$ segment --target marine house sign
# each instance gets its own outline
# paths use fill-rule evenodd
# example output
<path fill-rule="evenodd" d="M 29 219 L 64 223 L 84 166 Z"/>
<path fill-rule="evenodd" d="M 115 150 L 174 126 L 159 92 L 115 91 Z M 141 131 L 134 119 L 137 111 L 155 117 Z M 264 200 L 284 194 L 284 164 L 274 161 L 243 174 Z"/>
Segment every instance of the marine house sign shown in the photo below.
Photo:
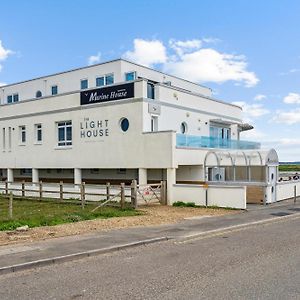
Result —
<path fill-rule="evenodd" d="M 128 98 L 133 98 L 134 96 L 134 83 L 127 83 L 127 84 L 105 87 L 100 88 L 81 92 L 80 95 L 80 101 L 81 105 L 83 105 L 95 103 L 107 102 L 116 100 L 120 100 Z"/>

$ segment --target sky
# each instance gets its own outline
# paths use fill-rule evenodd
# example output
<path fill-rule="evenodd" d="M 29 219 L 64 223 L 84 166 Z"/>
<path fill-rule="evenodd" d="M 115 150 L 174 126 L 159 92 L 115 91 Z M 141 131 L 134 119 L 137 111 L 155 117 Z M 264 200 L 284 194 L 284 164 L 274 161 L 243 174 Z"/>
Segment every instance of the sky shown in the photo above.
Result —
<path fill-rule="evenodd" d="M 278 152 L 280 161 L 300 161 L 300 1 L 294 0 L 203 0 L 199 1 L 187 0 L 150 0 L 112 0 L 108 1 L 84 0 L 1 0 L 0 35 L 0 85 L 12 83 L 121 57 L 207 86 L 213 89 L 215 98 L 242 106 L 244 121 L 254 125 L 255 129 L 241 134 L 242 139 L 262 142 L 262 147 L 274 147 Z"/>

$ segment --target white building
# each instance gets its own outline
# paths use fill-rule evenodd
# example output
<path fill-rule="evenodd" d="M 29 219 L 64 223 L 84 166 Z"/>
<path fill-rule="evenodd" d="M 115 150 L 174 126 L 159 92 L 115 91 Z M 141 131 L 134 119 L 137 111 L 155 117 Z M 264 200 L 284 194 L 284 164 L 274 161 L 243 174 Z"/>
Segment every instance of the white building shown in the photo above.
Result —
<path fill-rule="evenodd" d="M 240 107 L 213 98 L 211 89 L 122 59 L 118 59 L 104 63 L 55 74 L 1 87 L 0 94 L 1 103 L 0 112 L 0 146 L 2 150 L 0 165 L 3 180 L 14 181 L 26 179 L 35 182 L 39 181 L 94 182 L 129 182 L 136 178 L 140 184 L 167 180 L 169 203 L 174 202 L 179 194 L 175 190 L 180 188 L 180 184 L 197 184 L 205 182 L 231 183 L 235 182 L 262 183 L 267 183 L 268 187 L 263 196 L 268 203 L 276 200 L 276 190 L 278 157 L 274 150 L 261 150 L 259 143 L 249 142 L 240 140 L 241 132 L 252 129 L 251 125 L 243 123 Z"/>

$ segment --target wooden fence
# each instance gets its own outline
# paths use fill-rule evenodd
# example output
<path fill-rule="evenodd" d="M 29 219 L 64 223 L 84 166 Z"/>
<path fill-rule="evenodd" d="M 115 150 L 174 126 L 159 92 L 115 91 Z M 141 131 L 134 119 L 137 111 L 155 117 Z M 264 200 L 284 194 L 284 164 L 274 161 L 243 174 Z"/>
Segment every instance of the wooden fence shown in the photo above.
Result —
<path fill-rule="evenodd" d="M 132 180 L 131 185 L 125 185 L 125 183 L 121 183 L 120 185 L 112 185 L 108 183 L 105 185 L 88 185 L 83 182 L 80 184 L 66 184 L 62 182 L 57 183 L 39 182 L 7 182 L 9 181 L 0 182 L 0 192 L 4 195 L 9 196 L 11 192 L 15 197 L 39 199 L 40 200 L 47 198 L 48 199 L 59 199 L 61 202 L 67 199 L 75 200 L 76 202 L 80 201 L 83 209 L 87 201 L 100 202 L 99 206 L 97 208 L 105 205 L 118 204 L 123 209 L 128 202 L 132 208 L 136 209 L 141 200 L 148 204 L 154 202 L 153 200 L 157 200 L 162 204 L 166 204 L 166 185 L 163 180 L 161 183 L 142 186 L 137 185 L 137 180 Z"/>

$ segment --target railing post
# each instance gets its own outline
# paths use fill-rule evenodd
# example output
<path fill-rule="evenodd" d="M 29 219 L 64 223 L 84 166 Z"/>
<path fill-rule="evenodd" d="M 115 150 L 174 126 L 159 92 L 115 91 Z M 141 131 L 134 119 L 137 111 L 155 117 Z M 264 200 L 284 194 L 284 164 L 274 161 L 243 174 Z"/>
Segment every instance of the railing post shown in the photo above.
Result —
<path fill-rule="evenodd" d="M 59 185 L 60 191 L 60 199 L 62 202 L 63 198 L 63 181 L 60 181 Z"/>
<path fill-rule="evenodd" d="M 137 182 L 136 180 L 132 180 L 131 189 L 131 204 L 132 208 L 137 209 Z"/>
<path fill-rule="evenodd" d="M 39 181 L 39 194 L 40 202 L 42 200 L 43 194 L 42 185 L 42 181 Z"/>
<path fill-rule="evenodd" d="M 85 182 L 82 182 L 80 186 L 81 194 L 81 204 L 83 210 L 85 206 Z"/>
<path fill-rule="evenodd" d="M 106 185 L 106 200 L 109 200 L 110 198 L 110 182 L 107 182 Z"/>
<path fill-rule="evenodd" d="M 296 204 L 297 192 L 297 188 L 295 184 L 294 189 L 294 204 Z"/>
<path fill-rule="evenodd" d="M 23 180 L 22 183 L 22 197 L 25 197 L 25 180 Z"/>
<path fill-rule="evenodd" d="M 125 205 L 125 183 L 121 183 L 121 198 L 120 203 L 121 209 L 124 209 Z"/>
<path fill-rule="evenodd" d="M 8 195 L 8 182 L 6 179 L 5 184 L 5 194 Z"/>
<path fill-rule="evenodd" d="M 13 194 L 14 193 L 10 192 L 9 199 L 9 219 L 12 219 L 13 215 Z"/>

